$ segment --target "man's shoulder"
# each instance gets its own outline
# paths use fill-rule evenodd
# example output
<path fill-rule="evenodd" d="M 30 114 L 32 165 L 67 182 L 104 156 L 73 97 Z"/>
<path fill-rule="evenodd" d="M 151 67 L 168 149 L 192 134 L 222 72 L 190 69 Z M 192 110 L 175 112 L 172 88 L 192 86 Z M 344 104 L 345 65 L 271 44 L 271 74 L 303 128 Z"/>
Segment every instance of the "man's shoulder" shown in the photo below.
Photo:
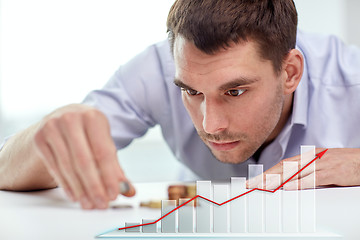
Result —
<path fill-rule="evenodd" d="M 356 46 L 346 44 L 339 38 L 333 35 L 327 35 L 303 32 L 299 30 L 297 40 L 297 48 L 303 53 L 305 62 L 306 73 L 308 76 L 310 81 L 316 81 L 317 84 L 332 86 L 348 86 L 360 84 L 360 48 Z"/>
<path fill-rule="evenodd" d="M 148 46 L 148 47 L 138 54 L 125 64 L 120 67 L 124 71 L 131 72 L 132 75 L 141 74 L 144 72 L 149 75 L 156 74 L 168 74 L 168 72 L 173 72 L 174 67 L 173 62 L 170 51 L 170 49 L 167 39 L 153 44 Z"/>
<path fill-rule="evenodd" d="M 306 131 L 307 141 L 311 142 L 319 140 L 315 136 L 320 136 L 324 135 L 328 136 L 327 140 L 321 140 L 323 146 L 354 146 L 358 140 L 359 128 L 356 128 L 360 114 L 358 104 L 360 101 L 360 51 L 358 47 L 350 46 L 345 44 L 338 38 L 334 36 L 327 36 L 316 34 L 299 33 L 297 47 L 303 53 L 305 62 L 304 69 L 304 73 L 300 83 L 295 93 L 293 113 L 293 118 L 298 122 L 307 125 Z"/>

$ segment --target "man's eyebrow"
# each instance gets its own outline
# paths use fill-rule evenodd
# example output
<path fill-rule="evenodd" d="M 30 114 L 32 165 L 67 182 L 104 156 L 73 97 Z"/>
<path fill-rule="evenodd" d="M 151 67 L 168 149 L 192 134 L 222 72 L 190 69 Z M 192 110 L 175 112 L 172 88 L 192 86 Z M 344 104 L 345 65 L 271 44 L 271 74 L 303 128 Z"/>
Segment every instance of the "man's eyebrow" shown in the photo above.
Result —
<path fill-rule="evenodd" d="M 187 85 L 180 80 L 175 78 L 174 80 L 174 84 L 177 86 L 181 88 L 188 89 L 193 89 L 193 88 Z"/>
<path fill-rule="evenodd" d="M 219 90 L 223 91 L 238 87 L 244 85 L 252 84 L 253 83 L 259 81 L 259 78 L 251 78 L 242 77 L 235 79 L 229 82 L 225 83 L 219 87 Z"/>
<path fill-rule="evenodd" d="M 220 91 L 225 91 L 234 88 L 244 85 L 252 84 L 253 83 L 259 81 L 259 78 L 251 78 L 241 77 L 239 78 L 238 78 L 223 84 L 219 88 Z M 181 88 L 188 89 L 193 89 L 193 88 L 184 83 L 179 79 L 174 78 L 174 84 L 179 87 Z"/>

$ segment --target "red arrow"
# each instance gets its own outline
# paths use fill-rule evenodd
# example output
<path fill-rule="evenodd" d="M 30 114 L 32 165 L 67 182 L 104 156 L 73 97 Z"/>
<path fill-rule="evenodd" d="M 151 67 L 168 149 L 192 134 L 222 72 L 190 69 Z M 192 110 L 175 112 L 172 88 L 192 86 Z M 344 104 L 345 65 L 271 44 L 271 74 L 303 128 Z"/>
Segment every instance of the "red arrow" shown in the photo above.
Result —
<path fill-rule="evenodd" d="M 198 198 L 201 198 L 207 201 L 220 206 L 228 203 L 234 200 L 252 192 L 256 190 L 261 191 L 274 193 L 282 187 L 293 178 L 319 158 L 320 159 L 325 153 L 328 149 L 325 149 L 325 150 L 317 154 L 315 158 L 308 163 L 297 172 L 288 179 L 277 188 L 273 190 L 269 190 L 265 189 L 257 188 L 252 189 L 242 194 L 228 200 L 222 203 L 218 203 L 211 200 L 200 195 L 197 195 L 184 203 L 180 205 L 160 218 L 153 222 L 142 224 L 120 228 L 118 228 L 118 230 L 122 230 L 132 228 L 149 225 L 154 224 L 158 222 L 173 212 L 184 206 L 190 202 Z"/>

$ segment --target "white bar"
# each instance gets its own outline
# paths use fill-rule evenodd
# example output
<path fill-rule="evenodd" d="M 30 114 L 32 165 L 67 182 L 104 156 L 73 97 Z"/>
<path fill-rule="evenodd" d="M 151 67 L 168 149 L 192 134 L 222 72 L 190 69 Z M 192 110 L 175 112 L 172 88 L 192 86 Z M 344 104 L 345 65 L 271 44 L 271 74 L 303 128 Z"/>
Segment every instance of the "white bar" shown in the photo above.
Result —
<path fill-rule="evenodd" d="M 313 163 L 306 167 L 307 172 L 313 173 L 313 176 L 311 180 L 312 185 L 310 190 L 304 190 L 300 192 L 300 231 L 305 233 L 311 233 L 316 232 L 316 194 L 315 185 L 316 187 L 315 178 L 315 173 L 316 159 Z M 301 169 L 308 163 L 315 158 L 315 146 L 301 146 Z M 304 174 L 305 169 L 299 174 Z"/>
<path fill-rule="evenodd" d="M 277 191 L 272 193 L 268 192 L 265 193 L 265 224 L 266 232 L 271 233 L 277 233 L 281 232 L 281 191 L 279 190 Z M 266 174 L 266 186 L 270 185 L 270 182 L 276 186 L 280 186 L 281 182 L 281 178 L 280 174 Z M 267 187 L 265 188 L 269 190 L 271 190 Z"/>
<path fill-rule="evenodd" d="M 212 207 L 210 203 L 204 199 L 198 198 L 197 197 L 196 218 L 196 232 L 201 233 L 210 233 L 211 231 L 211 211 Z M 211 181 L 196 181 L 196 187 L 197 195 L 200 195 L 206 198 L 211 199 Z"/>
<path fill-rule="evenodd" d="M 264 196 L 263 192 L 256 190 L 246 195 L 247 196 L 248 210 L 248 231 L 252 233 L 259 233 L 264 232 Z M 255 176 L 259 176 L 259 174 L 262 179 L 263 169 L 263 165 L 261 164 L 250 164 L 248 165 L 249 175 L 249 184 L 253 186 L 252 180 Z M 261 183 L 257 185 L 258 189 L 263 187 L 262 180 Z"/>
<path fill-rule="evenodd" d="M 298 194 L 298 190 L 292 190 L 290 191 L 283 191 L 283 207 L 282 211 L 283 221 L 283 232 L 288 233 L 294 233 L 298 232 L 299 228 L 299 213 L 298 215 L 299 209 L 298 198 L 299 198 Z M 285 181 L 289 178 L 285 177 L 296 173 L 298 170 L 298 162 L 292 162 L 288 161 L 288 162 L 284 161 L 286 162 L 283 162 L 283 173 L 284 178 L 283 181 Z M 298 184 L 298 180 L 293 180 L 294 184 Z M 286 189 L 286 183 L 283 188 Z"/>
<path fill-rule="evenodd" d="M 229 226 L 228 221 L 229 223 L 228 218 L 229 204 L 225 204 L 220 206 L 218 205 L 214 205 L 213 210 L 213 227 L 214 233 L 225 233 L 229 232 L 228 228 Z M 213 191 L 214 197 L 214 201 L 220 204 L 228 200 L 229 200 L 229 186 L 227 185 L 214 185 L 214 189 Z"/>
<path fill-rule="evenodd" d="M 140 232 L 140 226 L 139 227 L 129 228 L 125 229 L 125 232 Z M 125 225 L 125 227 L 129 227 L 139 225 L 141 224 L 139 223 L 132 223 L 126 222 Z"/>
<path fill-rule="evenodd" d="M 177 211 L 175 211 L 173 212 L 161 220 L 161 232 L 166 233 L 175 233 L 176 231 L 176 218 Z M 176 208 L 176 200 L 162 200 L 161 203 L 161 216 L 164 216 L 175 208 Z"/>
<path fill-rule="evenodd" d="M 234 233 L 241 233 L 246 232 L 246 197 L 242 196 L 230 202 L 230 231 Z M 246 186 L 246 178 L 244 177 L 231 177 L 231 198 L 233 198 L 242 194 L 246 192 L 247 191 Z"/>
<path fill-rule="evenodd" d="M 194 231 L 194 201 L 192 201 L 190 202 L 178 209 L 178 232 L 181 233 L 193 233 Z M 190 200 L 190 198 L 186 199 L 179 199 L 179 206 Z"/>
<path fill-rule="evenodd" d="M 152 224 L 143 226 L 142 227 L 142 232 L 145 233 L 157 233 L 157 223 Z M 155 220 L 143 219 L 142 222 L 142 224 L 151 223 L 157 221 Z"/>

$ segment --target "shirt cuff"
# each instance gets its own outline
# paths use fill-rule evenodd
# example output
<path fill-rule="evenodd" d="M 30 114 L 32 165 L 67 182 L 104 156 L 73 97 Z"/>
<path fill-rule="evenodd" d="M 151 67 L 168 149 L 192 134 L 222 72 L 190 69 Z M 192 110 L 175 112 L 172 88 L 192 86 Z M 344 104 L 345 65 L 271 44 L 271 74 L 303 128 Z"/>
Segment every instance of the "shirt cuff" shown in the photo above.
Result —
<path fill-rule="evenodd" d="M 0 144 L 0 151 L 1 151 L 6 142 L 13 136 L 15 135 L 11 135 L 6 137 L 5 137 L 1 143 Z"/>

